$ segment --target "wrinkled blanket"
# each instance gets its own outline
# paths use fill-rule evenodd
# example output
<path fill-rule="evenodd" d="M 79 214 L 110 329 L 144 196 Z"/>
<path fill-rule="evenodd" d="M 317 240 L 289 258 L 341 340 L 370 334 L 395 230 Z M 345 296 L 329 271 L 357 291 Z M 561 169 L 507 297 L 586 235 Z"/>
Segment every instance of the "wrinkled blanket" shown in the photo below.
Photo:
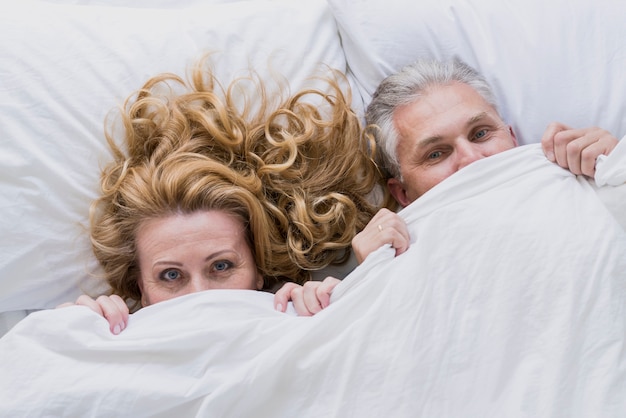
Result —
<path fill-rule="evenodd" d="M 626 235 L 586 181 L 546 161 L 538 145 L 520 147 L 477 162 L 457 172 L 400 213 L 408 223 L 412 241 L 409 251 L 397 257 L 388 245 L 376 251 L 335 288 L 330 306 L 315 317 L 299 317 L 274 311 L 271 294 L 240 290 L 217 290 L 192 294 L 145 308 L 131 316 L 127 330 L 112 336 L 104 319 L 82 306 L 32 313 L 0 340 L 0 416 L 212 417 L 626 417 Z"/>

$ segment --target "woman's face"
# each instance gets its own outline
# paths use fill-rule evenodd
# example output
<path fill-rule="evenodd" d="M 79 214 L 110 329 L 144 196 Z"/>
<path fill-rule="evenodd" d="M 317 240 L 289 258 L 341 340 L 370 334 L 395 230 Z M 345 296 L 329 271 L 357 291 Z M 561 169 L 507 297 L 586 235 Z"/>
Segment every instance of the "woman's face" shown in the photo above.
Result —
<path fill-rule="evenodd" d="M 142 295 L 142 305 L 145 306 L 194 292 L 212 289 L 243 289 L 260 290 L 263 285 L 263 279 L 258 270 L 250 248 L 246 240 L 246 232 L 243 224 L 238 218 L 223 211 L 213 210 L 196 212 L 191 214 L 177 214 L 162 218 L 150 219 L 142 222 L 137 233 L 136 240 L 140 272 L 139 285 Z"/>

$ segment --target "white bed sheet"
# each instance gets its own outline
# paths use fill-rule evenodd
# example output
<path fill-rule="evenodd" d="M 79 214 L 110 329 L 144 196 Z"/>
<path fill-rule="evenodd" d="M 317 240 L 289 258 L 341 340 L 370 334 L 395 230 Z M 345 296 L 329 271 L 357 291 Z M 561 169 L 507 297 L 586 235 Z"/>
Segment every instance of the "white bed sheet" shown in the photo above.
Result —
<path fill-rule="evenodd" d="M 116 336 L 110 334 L 106 322 L 83 306 L 33 313 L 0 339 L 0 416 L 55 416 L 376 417 L 626 417 L 626 232 L 617 224 L 589 183 L 546 161 L 538 145 L 528 145 L 482 160 L 459 171 L 400 213 L 408 223 L 413 241 L 408 252 L 396 258 L 388 246 L 376 251 L 335 289 L 330 307 L 314 317 L 297 317 L 273 311 L 271 294 L 249 291 L 207 291 L 150 306 L 131 316 L 128 328 Z"/>

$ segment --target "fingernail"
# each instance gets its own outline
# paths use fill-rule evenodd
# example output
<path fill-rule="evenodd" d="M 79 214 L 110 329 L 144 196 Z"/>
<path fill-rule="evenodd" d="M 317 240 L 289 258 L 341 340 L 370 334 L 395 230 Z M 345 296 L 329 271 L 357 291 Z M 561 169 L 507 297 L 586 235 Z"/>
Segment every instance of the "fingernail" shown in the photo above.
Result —
<path fill-rule="evenodd" d="M 113 330 L 113 334 L 117 335 L 118 334 L 120 333 L 121 329 L 120 330 L 120 326 L 119 324 L 115 326 Z"/>
<path fill-rule="evenodd" d="M 276 310 L 283 312 L 281 311 L 283 311 L 283 307 L 281 303 L 278 303 L 276 306 Z"/>
<path fill-rule="evenodd" d="M 547 153 L 546 151 L 546 156 L 549 160 L 553 162 L 555 161 L 555 157 L 553 152 L 549 151 Z"/>

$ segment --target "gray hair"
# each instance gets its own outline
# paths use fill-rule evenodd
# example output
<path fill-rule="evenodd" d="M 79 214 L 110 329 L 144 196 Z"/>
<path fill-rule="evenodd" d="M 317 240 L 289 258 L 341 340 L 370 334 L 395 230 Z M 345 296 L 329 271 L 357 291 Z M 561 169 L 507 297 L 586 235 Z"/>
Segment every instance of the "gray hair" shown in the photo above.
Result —
<path fill-rule="evenodd" d="M 397 152 L 397 147 L 399 136 L 394 124 L 393 117 L 397 108 L 414 102 L 423 95 L 430 88 L 434 86 L 448 85 L 455 82 L 464 83 L 475 89 L 485 101 L 494 107 L 498 111 L 495 96 L 490 86 L 484 77 L 474 69 L 456 57 L 455 59 L 445 62 L 427 59 L 417 61 L 402 68 L 399 72 L 389 76 L 382 81 L 376 90 L 370 103 L 367 108 L 365 118 L 374 136 L 377 145 L 378 163 L 387 176 L 401 179 L 401 175 Z"/>

